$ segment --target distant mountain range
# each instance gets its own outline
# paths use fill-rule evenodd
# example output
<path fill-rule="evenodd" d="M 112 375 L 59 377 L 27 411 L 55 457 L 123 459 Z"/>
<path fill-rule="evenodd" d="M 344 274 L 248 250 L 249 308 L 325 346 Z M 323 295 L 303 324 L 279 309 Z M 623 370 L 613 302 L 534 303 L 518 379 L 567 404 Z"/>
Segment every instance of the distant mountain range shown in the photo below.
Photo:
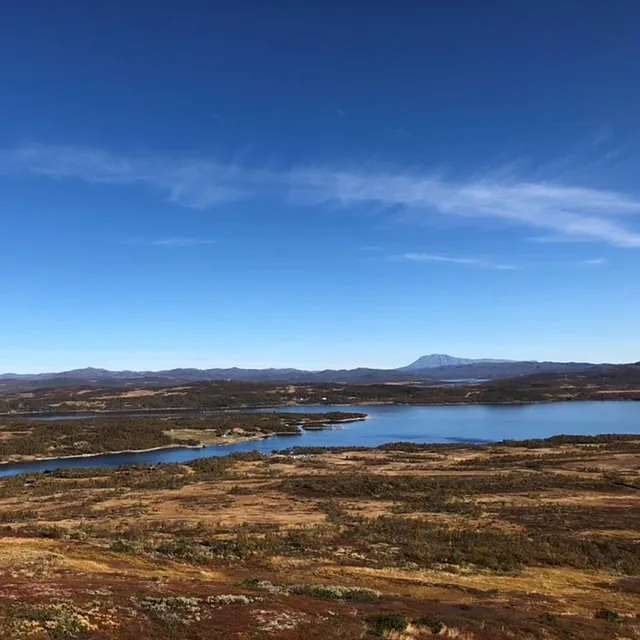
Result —
<path fill-rule="evenodd" d="M 212 380 L 225 380 L 258 382 L 325 383 L 362 384 L 412 382 L 423 384 L 439 384 L 449 381 L 458 381 L 502 379 L 535 374 L 565 374 L 585 371 L 598 365 L 587 363 L 571 363 L 458 358 L 444 354 L 433 354 L 423 356 L 406 366 L 395 369 L 383 369 L 363 368 L 336 370 L 310 371 L 291 368 L 269 369 L 218 368 L 208 369 L 182 368 L 160 371 L 111 371 L 104 369 L 88 368 L 52 373 L 28 374 L 16 374 L 8 373 L 0 375 L 0 391 L 36 388 L 51 386 L 162 386 Z"/>

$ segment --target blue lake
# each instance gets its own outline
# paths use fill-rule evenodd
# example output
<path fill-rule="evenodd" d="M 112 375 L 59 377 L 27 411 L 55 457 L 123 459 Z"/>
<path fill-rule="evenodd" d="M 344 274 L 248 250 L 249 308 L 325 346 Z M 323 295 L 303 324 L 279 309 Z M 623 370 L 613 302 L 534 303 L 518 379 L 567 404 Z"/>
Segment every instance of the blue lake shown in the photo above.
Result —
<path fill-rule="evenodd" d="M 115 467 L 123 465 L 144 463 L 183 462 L 199 458 L 226 455 L 230 453 L 258 450 L 266 453 L 295 446 L 376 446 L 390 442 L 488 442 L 509 439 L 544 438 L 559 434 L 582 435 L 595 435 L 605 433 L 640 433 L 640 402 L 627 401 L 575 402 L 521 405 L 408 406 L 404 405 L 372 406 L 367 405 L 337 406 L 303 406 L 278 408 L 283 412 L 303 412 L 352 411 L 366 413 L 371 417 L 367 420 L 343 425 L 339 430 L 305 431 L 299 436 L 279 436 L 257 441 L 193 449 L 179 448 L 136 453 L 109 454 L 92 457 L 67 459 L 0 465 L 0 477 L 62 468 Z"/>

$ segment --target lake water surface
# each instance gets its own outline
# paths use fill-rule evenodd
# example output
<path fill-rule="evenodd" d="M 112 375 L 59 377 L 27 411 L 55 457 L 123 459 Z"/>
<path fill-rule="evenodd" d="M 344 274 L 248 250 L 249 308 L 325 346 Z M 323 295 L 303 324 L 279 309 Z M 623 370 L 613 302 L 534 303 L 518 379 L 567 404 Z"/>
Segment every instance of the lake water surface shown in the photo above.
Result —
<path fill-rule="evenodd" d="M 600 402 L 571 402 L 525 405 L 485 405 L 429 406 L 392 405 L 380 406 L 359 405 L 343 406 L 300 406 L 278 408 L 282 412 L 305 412 L 352 411 L 370 414 L 369 420 L 346 424 L 339 430 L 305 431 L 299 436 L 277 436 L 258 441 L 205 447 L 201 449 L 178 448 L 136 453 L 111 454 L 89 457 L 0 465 L 0 477 L 62 468 L 113 467 L 130 464 L 170 462 L 184 462 L 199 458 L 226 455 L 230 453 L 257 450 L 266 453 L 295 446 L 376 446 L 391 442 L 488 442 L 509 439 L 544 438 L 559 434 L 582 435 L 595 435 L 605 433 L 640 433 L 640 402 L 626 401 L 604 401 Z"/>

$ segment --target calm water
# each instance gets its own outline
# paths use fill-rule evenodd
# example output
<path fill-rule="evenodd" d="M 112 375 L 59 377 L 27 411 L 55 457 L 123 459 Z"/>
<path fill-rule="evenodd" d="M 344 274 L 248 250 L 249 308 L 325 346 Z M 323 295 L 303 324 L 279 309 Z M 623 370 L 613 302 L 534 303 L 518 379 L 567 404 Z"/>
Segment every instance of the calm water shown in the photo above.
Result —
<path fill-rule="evenodd" d="M 7 465 L 0 465 L 0 477 L 27 472 L 37 472 L 60 468 L 97 467 L 115 467 L 123 465 L 141 463 L 184 462 L 198 458 L 224 455 L 234 452 L 261 451 L 265 453 L 298 445 L 311 446 L 376 446 L 390 442 L 487 442 L 508 439 L 542 438 L 560 434 L 593 435 L 604 433 L 640 433 L 640 402 L 575 402 L 527 405 L 491 406 L 485 405 L 449 406 L 327 406 L 285 407 L 277 410 L 284 412 L 302 412 L 353 411 L 367 413 L 371 417 L 365 421 L 346 424 L 341 430 L 308 431 L 299 436 L 278 436 L 259 441 L 208 447 L 201 449 L 170 449 L 141 453 L 114 454 L 85 458 L 55 460 Z"/>

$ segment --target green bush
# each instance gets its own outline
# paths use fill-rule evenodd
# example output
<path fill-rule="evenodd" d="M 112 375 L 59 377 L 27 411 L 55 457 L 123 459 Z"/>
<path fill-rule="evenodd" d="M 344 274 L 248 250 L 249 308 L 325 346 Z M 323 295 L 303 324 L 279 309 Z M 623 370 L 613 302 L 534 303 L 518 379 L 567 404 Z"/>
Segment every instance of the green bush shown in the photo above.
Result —
<path fill-rule="evenodd" d="M 40 605 L 39 607 L 21 609 L 14 613 L 15 621 L 26 621 L 32 624 L 32 631 L 41 632 L 53 640 L 65 640 L 78 637 L 98 628 L 90 622 L 87 613 L 67 603 Z"/>
<path fill-rule="evenodd" d="M 596 619 L 604 620 L 608 622 L 616 622 L 620 620 L 620 615 L 617 611 L 611 610 L 604 608 L 597 610 L 594 616 L 595 620 Z"/>
<path fill-rule="evenodd" d="M 436 620 L 426 617 L 422 617 L 412 621 L 414 625 L 422 627 L 426 627 L 434 634 L 439 634 L 444 628 L 444 624 L 440 621 Z"/>
<path fill-rule="evenodd" d="M 368 616 L 367 621 L 372 634 L 380 637 L 384 636 L 385 633 L 395 631 L 400 632 L 405 631 L 408 626 L 408 620 L 405 614 L 399 613 L 381 613 Z"/>
<path fill-rule="evenodd" d="M 374 603 L 383 595 L 379 591 L 363 587 L 354 587 L 338 585 L 308 584 L 275 584 L 267 580 L 253 579 L 247 579 L 243 581 L 242 586 L 265 590 L 271 593 L 289 595 L 293 594 L 326 599 L 331 599 L 365 603 Z"/>
<path fill-rule="evenodd" d="M 63 539 L 66 535 L 67 531 L 65 528 L 55 525 L 37 524 L 39 525 L 29 525 L 23 528 L 22 531 L 34 537 L 52 539 Z"/>
<path fill-rule="evenodd" d="M 297 585 L 291 588 L 292 593 L 327 599 L 334 599 L 358 602 L 363 603 L 374 603 L 380 598 L 381 594 L 379 591 L 362 587 L 350 587 L 338 585 Z"/>

